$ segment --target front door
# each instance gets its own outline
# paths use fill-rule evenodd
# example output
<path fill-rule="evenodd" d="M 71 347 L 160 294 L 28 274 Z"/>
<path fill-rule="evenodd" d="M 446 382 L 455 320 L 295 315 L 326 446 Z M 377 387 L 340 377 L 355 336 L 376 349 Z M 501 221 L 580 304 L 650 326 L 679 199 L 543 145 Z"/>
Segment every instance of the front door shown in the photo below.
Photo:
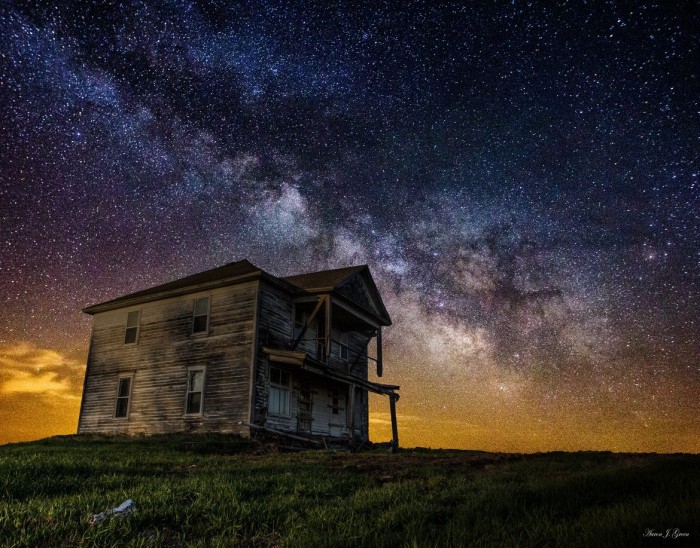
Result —
<path fill-rule="evenodd" d="M 297 431 L 300 433 L 311 434 L 312 416 L 312 408 L 313 406 L 311 386 L 307 384 L 302 384 L 299 389 L 297 419 Z"/>

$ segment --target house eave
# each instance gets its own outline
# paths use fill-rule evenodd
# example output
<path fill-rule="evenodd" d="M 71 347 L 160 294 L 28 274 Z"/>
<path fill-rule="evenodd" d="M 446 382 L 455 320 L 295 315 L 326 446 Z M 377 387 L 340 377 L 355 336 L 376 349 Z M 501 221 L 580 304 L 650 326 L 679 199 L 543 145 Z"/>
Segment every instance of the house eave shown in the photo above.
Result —
<path fill-rule="evenodd" d="M 228 286 L 236 285 L 260 279 L 265 273 L 261 271 L 251 273 L 200 284 L 139 296 L 132 298 L 119 298 L 90 306 L 83 309 L 84 313 L 92 315 L 113 310 L 130 307 L 137 305 L 199 292 L 206 291 Z"/>

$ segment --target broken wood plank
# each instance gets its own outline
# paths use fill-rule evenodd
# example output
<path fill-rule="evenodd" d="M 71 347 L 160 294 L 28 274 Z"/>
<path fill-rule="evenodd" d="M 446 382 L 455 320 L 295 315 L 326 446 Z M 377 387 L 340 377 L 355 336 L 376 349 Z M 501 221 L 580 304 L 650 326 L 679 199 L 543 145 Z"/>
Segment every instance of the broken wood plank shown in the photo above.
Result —
<path fill-rule="evenodd" d="M 269 428 L 245 422 L 244 421 L 243 425 L 255 430 L 264 432 L 297 441 L 311 445 L 315 447 L 319 447 L 322 445 L 321 442 L 308 438 Z"/>

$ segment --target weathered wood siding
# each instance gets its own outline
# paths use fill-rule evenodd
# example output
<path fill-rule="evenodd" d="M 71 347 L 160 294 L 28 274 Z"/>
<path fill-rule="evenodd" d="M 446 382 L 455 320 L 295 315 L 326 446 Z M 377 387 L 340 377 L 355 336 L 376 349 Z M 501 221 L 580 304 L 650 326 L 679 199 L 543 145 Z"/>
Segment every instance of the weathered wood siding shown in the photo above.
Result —
<path fill-rule="evenodd" d="M 264 345 L 283 346 L 292 339 L 293 323 L 293 307 L 289 295 L 267 283 L 261 282 L 260 287 L 258 321 L 258 347 L 254 387 L 253 391 L 254 401 L 252 421 L 254 424 L 265 425 L 268 405 L 269 383 L 269 360 L 261 350 Z M 287 430 L 291 429 L 291 422 L 286 422 L 278 427 Z"/>
<path fill-rule="evenodd" d="M 79 432 L 134 433 L 154 433 L 192 431 L 207 431 L 248 433 L 248 429 L 239 424 L 249 419 L 250 403 L 250 378 L 253 358 L 255 326 L 254 322 L 258 285 L 258 281 L 147 303 L 139 306 L 95 314 L 93 336 L 88 363 Z M 186 381 L 188 367 L 206 366 L 202 416 L 185 415 Z M 125 419 L 114 418 L 118 380 L 123 375 L 133 375 L 129 417 Z M 207 334 L 191 334 L 194 299 L 210 296 L 209 330 Z M 128 311 L 141 310 L 138 344 L 123 345 Z"/>

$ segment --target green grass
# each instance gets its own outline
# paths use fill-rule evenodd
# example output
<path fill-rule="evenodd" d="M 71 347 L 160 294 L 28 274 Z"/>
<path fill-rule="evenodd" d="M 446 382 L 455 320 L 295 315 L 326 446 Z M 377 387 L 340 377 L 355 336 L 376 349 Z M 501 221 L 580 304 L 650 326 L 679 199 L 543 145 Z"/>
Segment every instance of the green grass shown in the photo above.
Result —
<path fill-rule="evenodd" d="M 268 446 L 230 436 L 167 436 L 131 439 L 72 436 L 0 447 L 0 546 L 62 546 L 85 545 L 116 546 L 351 546 L 652 546 L 664 541 L 642 536 L 648 528 L 661 533 L 672 527 L 691 536 L 673 541 L 677 547 L 686 542 L 697 543 L 700 536 L 700 455 L 626 455 L 607 453 L 553 453 L 537 455 L 507 455 L 465 451 L 403 450 L 395 455 L 379 450 L 353 454 L 325 452 L 276 453 Z M 116 506 L 129 497 L 136 502 L 138 512 L 90 526 L 89 515 Z"/>

